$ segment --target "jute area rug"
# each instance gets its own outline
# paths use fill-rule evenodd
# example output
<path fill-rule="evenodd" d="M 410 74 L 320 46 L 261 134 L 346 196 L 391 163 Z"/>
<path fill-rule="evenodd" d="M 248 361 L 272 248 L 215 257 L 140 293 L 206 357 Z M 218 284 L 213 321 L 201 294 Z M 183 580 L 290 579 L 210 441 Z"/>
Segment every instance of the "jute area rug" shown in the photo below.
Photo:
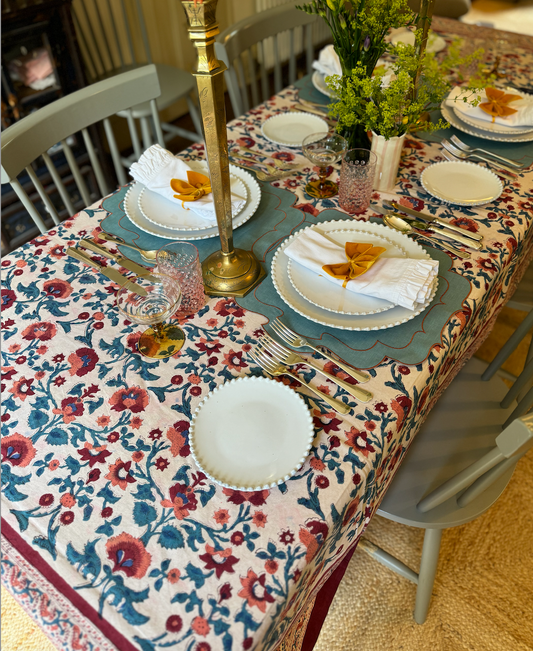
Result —
<path fill-rule="evenodd" d="M 519 464 L 508 487 L 497 503 L 485 514 L 472 523 L 446 531 L 443 536 L 438 571 L 428 618 L 423 626 L 417 625 L 412 618 L 415 596 L 415 586 L 377 563 L 360 550 L 356 551 L 336 595 L 314 651 L 533 651 L 533 450 Z M 56 651 L 56 649 L 2 586 L 1 622 L 2 626 L 2 651 Z M 417 571 L 424 531 L 391 522 L 375 516 L 365 534 L 367 538 L 398 557 Z M 477 355 L 489 361 L 523 318 L 523 313 L 504 309 L 492 334 Z M 522 370 L 529 340 L 523 343 L 503 368 L 516 375 Z"/>
<path fill-rule="evenodd" d="M 428 617 L 424 625 L 417 625 L 412 618 L 416 586 L 373 560 L 361 550 L 356 550 L 333 602 L 314 651 L 533 651 L 533 449 L 519 463 L 507 488 L 495 505 L 475 521 L 443 532 L 438 570 Z M 396 556 L 414 570 L 418 571 L 424 531 L 375 516 L 365 534 L 366 538 Z M 489 362 L 526 315 L 515 310 L 503 309 L 492 333 L 476 355 Z M 522 370 L 531 338 L 530 334 L 502 367 L 517 376 Z"/>

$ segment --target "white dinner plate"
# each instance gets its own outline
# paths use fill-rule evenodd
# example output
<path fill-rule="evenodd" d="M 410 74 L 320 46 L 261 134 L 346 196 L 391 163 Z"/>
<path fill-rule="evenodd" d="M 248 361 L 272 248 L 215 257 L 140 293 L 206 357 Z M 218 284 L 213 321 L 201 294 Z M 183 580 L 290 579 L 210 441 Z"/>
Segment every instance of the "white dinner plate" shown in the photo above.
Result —
<path fill-rule="evenodd" d="M 261 129 L 264 137 L 276 144 L 287 147 L 301 147 L 304 139 L 309 135 L 315 133 L 322 133 L 327 134 L 329 130 L 327 122 L 318 116 L 308 113 L 301 112 L 299 113 L 284 113 L 271 117 L 264 122 Z"/>
<path fill-rule="evenodd" d="M 186 201 L 183 206 L 179 200 L 173 202 L 157 193 L 145 187 L 140 192 L 138 203 L 139 208 L 146 219 L 154 224 L 171 230 L 188 231 L 201 231 L 216 226 L 216 217 L 214 213 L 207 218 L 200 216 L 187 206 L 189 205 Z M 233 195 L 246 201 L 247 195 L 246 185 L 236 176 L 230 173 L 230 182 Z M 247 203 L 243 202 L 240 208 L 232 213 L 233 219 L 242 211 Z M 207 172 L 207 164 L 204 164 L 205 170 L 196 170 Z"/>
<path fill-rule="evenodd" d="M 402 43 L 413 46 L 415 45 L 415 33 L 408 29 L 401 29 L 392 35 L 391 42 L 394 46 Z M 430 31 L 428 37 L 426 51 L 430 53 L 436 53 L 442 51 L 446 46 L 446 40 L 434 32 Z"/>
<path fill-rule="evenodd" d="M 511 134 L 520 135 L 533 132 L 533 126 L 510 126 L 504 125 L 468 115 L 463 113 L 455 107 L 452 108 L 457 117 L 467 124 L 483 131 L 490 133 L 503 134 L 507 135 Z"/>
<path fill-rule="evenodd" d="M 298 234 L 298 232 L 285 240 L 278 249 L 272 261 L 271 269 L 272 281 L 277 292 L 287 305 L 301 315 L 310 320 L 323 325 L 343 330 L 356 331 L 383 330 L 404 323 L 412 319 L 425 310 L 433 300 L 436 294 L 439 278 L 435 279 L 433 289 L 426 302 L 415 310 L 411 310 L 398 306 L 379 313 L 360 315 L 349 315 L 332 312 L 312 304 L 300 294 L 296 290 L 290 281 L 288 275 L 289 257 L 283 252 L 288 245 Z M 430 259 L 430 257 L 421 246 L 406 236 L 382 224 L 376 224 L 372 222 L 360 222 L 355 220 L 327 221 L 313 227 L 323 234 L 328 235 L 330 230 L 335 231 L 341 229 L 369 232 L 379 237 L 387 237 L 404 247 L 409 258 Z"/>
<path fill-rule="evenodd" d="M 261 377 L 248 376 L 232 380 L 221 385 L 209 393 L 199 404 L 192 417 L 189 436 L 191 452 L 197 464 L 208 477 L 225 487 L 243 491 L 253 491 L 271 488 L 290 479 L 303 464 L 309 453 L 314 436 L 313 418 L 302 397 L 283 383 Z"/>
<path fill-rule="evenodd" d="M 314 70 L 312 77 L 312 82 L 315 88 L 320 92 L 328 97 L 333 98 L 336 96 L 334 94 L 325 83 L 325 77 L 328 76 L 318 70 Z"/>
<path fill-rule="evenodd" d="M 421 184 L 429 194 L 447 203 L 466 206 L 477 206 L 492 202 L 500 196 L 503 190 L 502 183 L 496 175 L 485 167 L 472 162 L 462 161 L 445 161 L 429 165 L 423 171 L 420 177 Z"/>
<path fill-rule="evenodd" d="M 356 293 L 331 282 L 326 275 L 318 275 L 297 262 L 289 259 L 288 268 L 289 280 L 298 293 L 311 303 L 326 310 L 340 314 L 356 315 L 375 314 L 394 308 L 394 304 L 388 301 Z M 383 246 L 386 250 L 379 258 L 398 257 L 408 257 L 403 239 L 399 242 L 400 238 L 390 237 L 388 233 L 379 235 L 365 230 L 349 229 L 328 230 L 328 238 L 337 242 L 344 247 L 345 243 L 353 241 L 371 243 L 376 246 Z M 296 234 L 296 239 L 309 229 L 305 228 Z"/>
<path fill-rule="evenodd" d="M 210 228 L 197 231 L 178 231 L 159 226 L 147 220 L 140 210 L 138 204 L 140 194 L 144 186 L 137 182 L 132 184 L 125 196 L 124 203 L 124 211 L 132 223 L 143 232 L 170 240 L 195 240 L 208 239 L 219 235 L 218 226 L 214 226 Z M 250 173 L 240 168 L 230 165 L 231 173 L 240 178 L 246 187 L 247 191 L 247 199 L 243 210 L 232 220 L 234 229 L 238 228 L 251 218 L 258 208 L 261 197 L 261 190 L 259 185 Z"/>
<path fill-rule="evenodd" d="M 528 142 L 533 141 L 533 132 L 522 134 L 515 133 L 501 134 L 494 133 L 469 125 L 456 115 L 454 110 L 443 102 L 441 105 L 441 112 L 444 119 L 457 129 L 465 133 L 487 140 L 503 142 Z"/>

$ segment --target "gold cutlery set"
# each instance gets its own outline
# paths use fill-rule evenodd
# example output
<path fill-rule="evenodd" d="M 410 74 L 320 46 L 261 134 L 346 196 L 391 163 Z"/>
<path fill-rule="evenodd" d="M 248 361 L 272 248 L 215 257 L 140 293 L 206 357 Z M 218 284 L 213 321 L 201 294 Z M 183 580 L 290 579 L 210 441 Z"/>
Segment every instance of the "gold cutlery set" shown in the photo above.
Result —
<path fill-rule="evenodd" d="M 329 373 L 312 361 L 305 359 L 292 348 L 310 348 L 335 364 L 351 377 L 359 382 L 365 382 L 371 379 L 369 375 L 335 359 L 322 350 L 317 348 L 289 328 L 278 319 L 270 323 L 272 329 L 290 348 L 280 343 L 265 331 L 255 348 L 248 352 L 249 356 L 268 374 L 274 376 L 287 375 L 305 386 L 339 413 L 346 414 L 351 411 L 351 407 L 343 402 L 331 397 L 315 387 L 305 382 L 302 378 L 292 371 L 290 367 L 302 364 L 308 366 L 327 378 L 353 397 L 364 403 L 368 402 L 373 398 L 373 394 L 357 385 L 352 384 Z"/>
<path fill-rule="evenodd" d="M 114 268 L 105 267 L 92 259 L 88 253 L 77 248 L 69 247 L 66 253 L 71 257 L 83 263 L 96 269 L 103 275 L 122 287 L 125 287 L 141 296 L 146 296 L 146 290 L 142 287 L 122 274 Z M 124 268 L 134 272 L 137 276 L 141 276 L 152 282 L 156 280 L 155 277 L 150 274 L 148 269 L 123 256 L 114 254 L 109 251 L 104 247 L 91 240 L 85 239 L 79 242 L 79 246 L 100 256 L 105 257 L 115 262 Z M 121 245 L 130 246 L 126 244 L 119 238 L 102 233 L 99 236 Z M 131 246 L 140 252 L 144 250 Z"/>
<path fill-rule="evenodd" d="M 370 206 L 374 211 L 382 214 L 386 225 L 403 233 L 416 235 L 421 238 L 436 243 L 444 249 L 462 259 L 469 259 L 472 254 L 450 245 L 446 240 L 442 240 L 439 236 L 444 236 L 467 247 L 478 251 L 483 249 L 483 236 L 455 226 L 437 217 L 408 208 L 394 201 L 384 201 L 382 206 L 374 205 Z"/>

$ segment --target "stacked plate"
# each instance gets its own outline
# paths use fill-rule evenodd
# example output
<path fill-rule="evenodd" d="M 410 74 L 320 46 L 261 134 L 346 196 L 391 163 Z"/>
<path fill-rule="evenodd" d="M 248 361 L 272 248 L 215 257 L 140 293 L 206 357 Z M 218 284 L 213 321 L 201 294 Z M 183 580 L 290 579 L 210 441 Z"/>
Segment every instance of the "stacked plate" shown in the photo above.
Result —
<path fill-rule="evenodd" d="M 444 119 L 453 126 L 461 131 L 480 138 L 488 140 L 506 142 L 527 142 L 533 140 L 533 125 L 521 126 L 508 126 L 466 114 L 455 107 L 448 106 L 445 99 L 441 106 L 441 111 Z M 521 92 L 519 93 L 526 101 L 533 102 L 533 96 Z M 511 93 L 514 91 L 510 88 L 505 90 Z"/>
<path fill-rule="evenodd" d="M 197 240 L 215 237 L 219 235 L 215 215 L 200 216 L 180 202 L 173 202 L 150 190 L 136 181 L 129 189 L 124 200 L 124 209 L 131 222 L 142 231 L 168 240 Z M 260 186 L 251 174 L 240 168 L 230 165 L 230 182 L 233 196 L 246 200 L 241 208 L 233 214 L 233 229 L 237 228 L 250 219 L 257 209 L 261 196 Z M 188 162 L 191 169 L 208 175 L 208 167 L 205 161 Z"/>
<path fill-rule="evenodd" d="M 355 293 L 343 288 L 316 274 L 290 259 L 284 252 L 287 246 L 308 229 L 303 229 L 290 237 L 282 243 L 272 261 L 272 280 L 275 288 L 285 303 L 302 316 L 322 325 L 345 330 L 358 331 L 379 330 L 389 328 L 410 320 L 425 310 L 435 297 L 438 283 L 436 278 L 431 294 L 425 303 L 413 311 L 393 304 L 387 301 Z M 422 259 L 431 259 L 424 249 L 405 235 L 380 224 L 347 220 L 320 223 L 312 228 L 343 246 L 347 242 L 368 242 L 386 249 L 382 257 L 402 257 Z"/>

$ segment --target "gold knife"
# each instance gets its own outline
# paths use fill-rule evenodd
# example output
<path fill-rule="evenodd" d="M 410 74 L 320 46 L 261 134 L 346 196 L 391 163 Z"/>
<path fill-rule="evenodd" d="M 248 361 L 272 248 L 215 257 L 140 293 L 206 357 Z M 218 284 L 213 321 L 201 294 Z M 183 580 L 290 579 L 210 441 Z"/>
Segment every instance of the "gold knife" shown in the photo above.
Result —
<path fill-rule="evenodd" d="M 394 201 L 384 201 L 386 208 L 388 203 L 396 210 L 404 213 L 429 224 L 446 234 L 443 229 L 448 229 L 470 239 L 480 242 L 483 240 L 483 236 L 461 228 L 440 219 L 404 206 Z"/>
<path fill-rule="evenodd" d="M 149 270 L 145 267 L 121 255 L 113 254 L 104 247 L 92 241 L 93 240 L 84 239 L 79 242 L 80 246 L 93 252 L 113 260 L 121 266 L 137 274 L 146 278 L 152 282 L 156 281 L 155 277 L 149 274 Z"/>
<path fill-rule="evenodd" d="M 104 267 L 95 262 L 87 255 L 75 248 L 69 247 L 67 250 L 67 254 L 79 261 L 98 270 L 102 274 L 118 285 L 123 286 L 141 296 L 146 296 L 147 294 L 146 290 L 142 287 L 121 274 L 115 269 Z"/>

